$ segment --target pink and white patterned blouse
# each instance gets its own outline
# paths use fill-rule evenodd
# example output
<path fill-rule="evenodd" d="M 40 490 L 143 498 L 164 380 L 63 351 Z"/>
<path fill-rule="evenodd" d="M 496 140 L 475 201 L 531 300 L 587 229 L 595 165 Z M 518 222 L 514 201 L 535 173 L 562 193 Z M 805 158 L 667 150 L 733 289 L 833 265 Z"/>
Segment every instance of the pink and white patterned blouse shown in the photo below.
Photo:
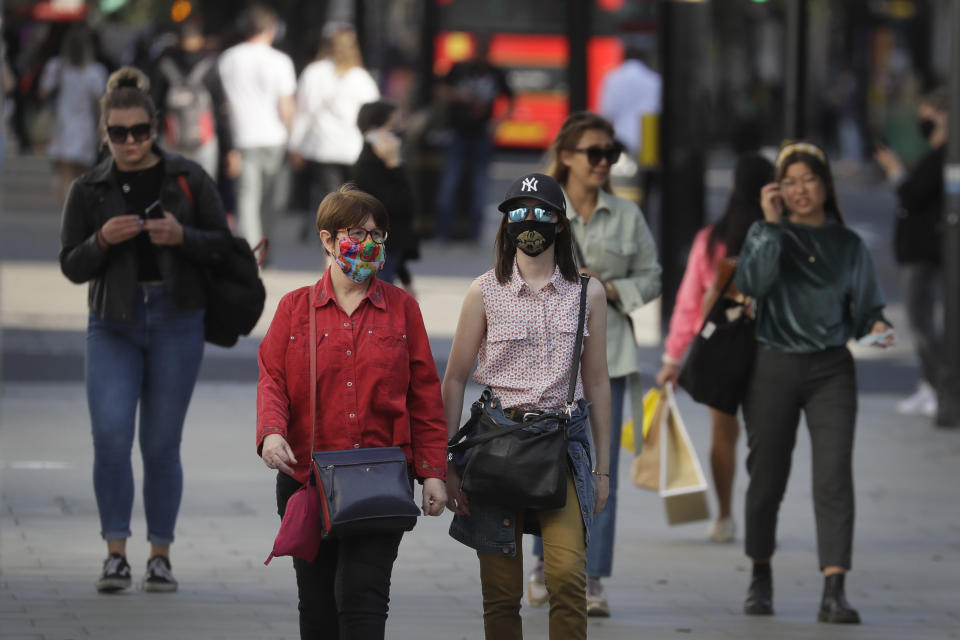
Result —
<path fill-rule="evenodd" d="M 486 333 L 479 349 L 477 366 L 472 379 L 480 385 L 489 386 L 505 407 L 544 410 L 561 408 L 565 405 L 578 323 L 580 283 L 565 280 L 557 267 L 551 280 L 539 291 L 534 291 L 522 280 L 515 262 L 511 278 L 507 285 L 500 285 L 493 269 L 479 277 L 486 320 Z M 574 401 L 583 397 L 582 379 L 578 370 Z M 585 323 L 584 333 L 589 336 Z"/>

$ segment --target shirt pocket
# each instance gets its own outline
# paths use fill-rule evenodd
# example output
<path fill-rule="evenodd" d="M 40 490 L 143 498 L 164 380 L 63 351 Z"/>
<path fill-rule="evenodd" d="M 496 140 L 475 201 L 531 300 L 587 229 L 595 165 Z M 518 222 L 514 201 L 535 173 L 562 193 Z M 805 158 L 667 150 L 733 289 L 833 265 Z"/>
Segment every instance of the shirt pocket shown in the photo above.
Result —
<path fill-rule="evenodd" d="M 370 364 L 377 367 L 397 371 L 397 378 L 409 378 L 402 372 L 408 372 L 410 364 L 408 338 L 407 334 L 403 330 L 388 326 L 376 326 L 367 330 L 368 336 L 367 348 L 374 350 L 365 354 L 369 359 Z"/>
<path fill-rule="evenodd" d="M 562 336 L 566 339 L 575 339 L 577 331 L 579 319 L 579 305 L 576 309 L 577 315 L 570 314 L 558 319 L 554 323 L 554 329 L 558 335 Z M 589 331 L 587 329 L 587 320 L 585 316 L 584 327 L 584 336 L 590 336 Z M 576 301 L 579 303 L 579 296 Z"/>
<path fill-rule="evenodd" d="M 489 325 L 487 331 L 487 341 L 493 343 L 506 343 L 502 346 L 508 346 L 510 341 L 518 341 L 527 339 L 528 332 L 526 325 L 515 323 L 498 323 Z"/>
<path fill-rule="evenodd" d="M 638 252 L 638 246 L 635 241 L 625 240 L 612 240 L 604 244 L 604 258 L 606 265 L 607 279 L 624 277 L 628 275 L 631 263 Z"/>

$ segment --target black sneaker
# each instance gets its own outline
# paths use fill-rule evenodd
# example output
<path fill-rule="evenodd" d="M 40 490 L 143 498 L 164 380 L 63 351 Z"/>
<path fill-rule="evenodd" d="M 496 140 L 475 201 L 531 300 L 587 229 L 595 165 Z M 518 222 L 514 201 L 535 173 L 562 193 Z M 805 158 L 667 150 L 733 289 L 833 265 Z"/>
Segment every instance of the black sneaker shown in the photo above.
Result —
<path fill-rule="evenodd" d="M 177 591 L 178 584 L 172 573 L 169 559 L 163 556 L 158 555 L 150 559 L 147 564 L 147 572 L 143 584 L 143 591 L 148 592 L 168 593 Z"/>
<path fill-rule="evenodd" d="M 97 591 L 103 593 L 111 593 L 123 590 L 130 587 L 131 583 L 131 569 L 125 557 L 118 553 L 111 553 L 104 562 L 102 574 L 96 584 Z"/>

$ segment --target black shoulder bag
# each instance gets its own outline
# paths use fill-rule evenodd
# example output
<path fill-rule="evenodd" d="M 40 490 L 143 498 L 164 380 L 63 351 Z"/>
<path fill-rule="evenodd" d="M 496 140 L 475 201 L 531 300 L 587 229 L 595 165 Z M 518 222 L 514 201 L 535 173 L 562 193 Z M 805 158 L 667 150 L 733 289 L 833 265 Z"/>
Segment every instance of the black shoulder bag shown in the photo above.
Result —
<path fill-rule="evenodd" d="M 554 509 L 565 506 L 568 467 L 567 454 L 567 424 L 571 420 L 584 331 L 588 276 L 580 276 L 581 286 L 577 335 L 571 366 L 566 405 L 563 410 L 540 413 L 532 412 L 519 422 L 492 417 L 488 411 L 499 403 L 488 387 L 472 406 L 470 418 L 448 442 L 448 453 L 456 459 L 461 452 L 465 461 L 458 470 L 462 480 L 461 488 L 471 500 L 517 508 Z"/>
<path fill-rule="evenodd" d="M 232 237 L 230 247 L 222 259 L 210 265 L 206 271 L 205 291 L 206 295 L 205 322 L 205 340 L 218 346 L 231 347 L 237 343 L 240 335 L 247 335 L 253 330 L 264 309 L 266 292 L 258 270 L 268 246 L 268 241 L 265 237 L 252 249 L 244 238 Z M 190 206 L 194 207 L 194 199 L 186 177 L 180 174 L 177 180 Z M 255 254 L 261 248 L 264 253 L 259 261 Z"/>
<path fill-rule="evenodd" d="M 727 414 L 735 415 L 746 394 L 756 350 L 755 321 L 747 315 L 745 305 L 725 297 L 735 275 L 735 270 L 727 280 L 706 317 L 703 326 L 695 338 L 678 379 L 679 385 L 687 391 L 695 401 Z"/>

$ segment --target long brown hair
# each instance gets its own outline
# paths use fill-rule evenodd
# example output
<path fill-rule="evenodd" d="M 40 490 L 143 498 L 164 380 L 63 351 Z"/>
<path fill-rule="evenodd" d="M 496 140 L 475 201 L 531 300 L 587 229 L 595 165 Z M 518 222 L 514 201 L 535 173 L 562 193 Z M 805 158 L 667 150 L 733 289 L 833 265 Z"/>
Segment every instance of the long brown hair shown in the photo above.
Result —
<path fill-rule="evenodd" d="M 826 155 L 818 146 L 814 148 L 819 151 L 819 155 L 815 155 L 815 153 L 801 150 L 789 151 L 784 155 L 785 147 L 781 152 L 782 157 L 778 157 L 776 167 L 776 179 L 779 183 L 783 178 L 788 168 L 795 163 L 801 162 L 807 165 L 810 169 L 824 184 L 826 196 L 823 206 L 825 213 L 833 217 L 843 225 L 845 222 L 836 197 L 834 182 Z M 793 143 L 799 146 L 808 145 L 811 143 Z"/>
<path fill-rule="evenodd" d="M 566 119 L 548 151 L 550 166 L 547 173 L 558 181 L 561 186 L 566 187 L 569 176 L 570 170 L 561 160 L 560 156 L 562 151 L 570 151 L 576 149 L 583 134 L 589 130 L 599 130 L 614 138 L 614 129 L 610 121 L 598 114 L 588 111 L 580 111 L 572 114 Z M 609 178 L 601 187 L 609 193 L 613 193 Z"/>
<path fill-rule="evenodd" d="M 556 237 L 553 245 L 555 262 L 559 267 L 562 277 L 569 282 L 578 282 L 579 274 L 572 250 L 572 233 L 569 221 L 564 212 L 557 211 L 558 220 Z M 504 213 L 498 229 L 495 244 L 495 274 L 498 281 L 501 285 L 507 284 L 512 276 L 513 264 L 516 254 L 517 248 L 507 233 L 508 217 Z"/>

